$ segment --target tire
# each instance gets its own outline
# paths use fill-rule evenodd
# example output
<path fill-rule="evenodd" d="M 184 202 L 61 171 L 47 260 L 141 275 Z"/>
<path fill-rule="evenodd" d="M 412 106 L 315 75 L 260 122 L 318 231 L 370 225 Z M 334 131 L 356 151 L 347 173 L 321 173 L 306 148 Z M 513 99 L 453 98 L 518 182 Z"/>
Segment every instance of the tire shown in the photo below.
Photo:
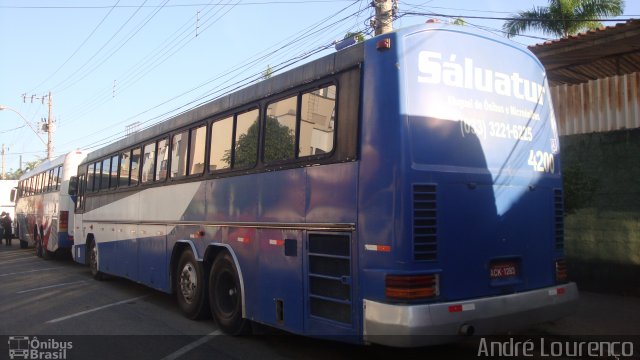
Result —
<path fill-rule="evenodd" d="M 94 279 L 99 280 L 105 280 L 105 275 L 98 270 L 98 260 L 97 262 L 98 257 L 97 248 L 94 241 L 89 241 L 87 248 L 87 264 Z"/>
<path fill-rule="evenodd" d="M 175 287 L 179 306 L 184 315 L 190 319 L 201 319 L 207 317 L 209 313 L 207 294 L 207 283 L 206 272 L 203 267 L 203 263 L 197 261 L 191 249 L 186 249 L 180 256 L 176 270 L 176 282 Z"/>
<path fill-rule="evenodd" d="M 211 314 L 221 330 L 227 334 L 232 335 L 239 335 L 248 334 L 250 329 L 250 322 L 243 318 L 242 309 L 242 299 L 241 284 L 235 264 L 229 253 L 225 251 L 219 254 L 212 265 L 209 277 L 209 294 Z"/>

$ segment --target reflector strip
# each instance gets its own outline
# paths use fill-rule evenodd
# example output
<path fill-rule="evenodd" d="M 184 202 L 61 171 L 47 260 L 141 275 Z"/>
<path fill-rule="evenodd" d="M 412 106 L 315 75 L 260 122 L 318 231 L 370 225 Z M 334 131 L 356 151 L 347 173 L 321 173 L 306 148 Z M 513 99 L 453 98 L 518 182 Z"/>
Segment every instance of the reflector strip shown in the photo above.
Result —
<path fill-rule="evenodd" d="M 554 296 L 561 295 L 565 294 L 566 290 L 565 288 L 555 288 L 557 289 L 552 289 L 548 291 L 549 296 Z"/>
<path fill-rule="evenodd" d="M 473 303 L 470 303 L 466 304 L 461 304 L 449 306 L 448 311 L 451 313 L 468 311 L 472 311 L 476 309 L 475 304 Z"/>
<path fill-rule="evenodd" d="M 365 249 L 369 251 L 389 252 L 391 251 L 391 247 L 386 245 L 381 245 L 365 244 Z"/>
<path fill-rule="evenodd" d="M 238 242 L 245 243 L 249 243 L 250 239 L 247 237 L 238 237 L 237 240 Z"/>
<path fill-rule="evenodd" d="M 279 246 L 283 246 L 284 244 L 284 240 L 278 240 L 270 239 L 269 242 L 270 245 Z"/>

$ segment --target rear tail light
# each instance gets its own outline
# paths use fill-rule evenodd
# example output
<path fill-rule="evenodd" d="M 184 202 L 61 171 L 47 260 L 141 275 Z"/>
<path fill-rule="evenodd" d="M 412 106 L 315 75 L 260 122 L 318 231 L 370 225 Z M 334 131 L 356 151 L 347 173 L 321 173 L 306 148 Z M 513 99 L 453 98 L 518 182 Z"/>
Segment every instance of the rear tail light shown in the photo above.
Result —
<path fill-rule="evenodd" d="M 68 230 L 68 221 L 69 215 L 68 211 L 60 211 L 59 218 L 59 227 L 58 231 L 61 232 L 67 232 Z"/>
<path fill-rule="evenodd" d="M 568 278 L 567 272 L 566 263 L 564 259 L 560 259 L 555 261 L 555 270 L 556 282 L 561 283 L 566 282 Z"/>
<path fill-rule="evenodd" d="M 397 300 L 414 300 L 431 298 L 439 295 L 439 286 L 438 275 L 434 274 L 428 275 L 387 275 L 385 281 L 385 292 L 387 298 Z"/>

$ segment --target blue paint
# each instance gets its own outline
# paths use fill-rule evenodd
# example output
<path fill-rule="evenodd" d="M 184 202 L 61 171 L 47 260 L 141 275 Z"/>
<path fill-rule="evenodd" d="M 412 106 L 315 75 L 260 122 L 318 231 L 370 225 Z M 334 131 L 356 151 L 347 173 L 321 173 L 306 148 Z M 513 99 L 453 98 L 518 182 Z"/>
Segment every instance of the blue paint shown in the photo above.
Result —
<path fill-rule="evenodd" d="M 204 180 L 182 216 L 171 221 L 203 221 L 213 225 L 176 225 L 168 234 L 98 244 L 100 271 L 128 278 L 166 292 L 171 292 L 172 253 L 179 243 L 189 243 L 198 259 L 203 259 L 210 245 L 225 244 L 235 256 L 242 274 L 247 318 L 292 332 L 327 338 L 339 337 L 344 341 L 361 341 L 363 299 L 390 303 L 384 292 L 386 274 L 440 274 L 440 296 L 420 303 L 463 300 L 541 288 L 554 285 L 553 261 L 564 254 L 554 248 L 553 191 L 561 188 L 557 130 L 544 119 L 554 119 L 542 66 L 530 53 L 498 38 L 470 34 L 468 27 L 443 27 L 439 25 L 404 29 L 369 40 L 364 44 L 357 161 Z M 313 316 L 310 310 L 309 258 L 308 240 L 312 230 L 242 226 L 241 223 L 318 224 L 354 224 L 356 231 L 343 234 L 349 237 L 349 275 L 343 279 L 349 290 L 350 323 Z M 436 259 L 417 260 L 414 245 L 414 191 L 416 184 L 433 187 L 437 203 Z M 518 277 L 507 279 L 490 279 L 490 264 L 506 258 L 518 264 Z M 539 169 L 538 152 L 554 158 L 553 167 Z M 382 37 L 391 39 L 391 50 L 378 50 L 375 43 Z M 390 246 L 391 252 L 365 251 L 365 244 Z M 295 256 L 287 255 L 280 241 L 288 239 Z M 84 247 L 80 246 L 75 261 L 84 262 Z M 545 97 L 542 101 L 530 95 L 539 89 Z M 481 90 L 487 84 L 494 86 L 492 91 Z M 87 204 L 99 200 L 88 197 Z"/>

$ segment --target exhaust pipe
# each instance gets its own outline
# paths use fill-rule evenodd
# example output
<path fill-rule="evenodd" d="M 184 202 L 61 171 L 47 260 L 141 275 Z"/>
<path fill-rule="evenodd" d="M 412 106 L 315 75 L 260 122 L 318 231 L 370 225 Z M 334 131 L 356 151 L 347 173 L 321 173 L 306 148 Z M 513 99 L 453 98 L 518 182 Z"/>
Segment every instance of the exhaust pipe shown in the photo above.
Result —
<path fill-rule="evenodd" d="M 459 330 L 459 334 L 463 336 L 471 336 L 475 333 L 475 329 L 474 326 L 467 324 L 465 324 L 461 326 Z"/>

